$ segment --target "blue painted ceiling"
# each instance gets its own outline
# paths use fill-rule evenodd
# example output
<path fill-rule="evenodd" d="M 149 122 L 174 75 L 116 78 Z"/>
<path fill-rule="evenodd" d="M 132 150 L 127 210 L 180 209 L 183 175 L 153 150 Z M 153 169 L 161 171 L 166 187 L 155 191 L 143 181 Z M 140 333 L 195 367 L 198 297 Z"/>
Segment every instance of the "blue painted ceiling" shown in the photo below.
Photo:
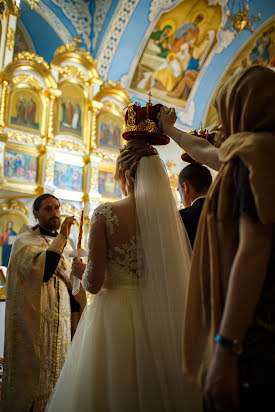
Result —
<path fill-rule="evenodd" d="M 36 53 L 50 63 L 53 58 L 55 50 L 64 43 L 71 43 L 74 36 L 78 35 L 82 41 L 81 47 L 85 48 L 99 62 L 98 69 L 99 74 L 105 81 L 110 80 L 124 83 L 127 88 L 130 84 L 126 77 L 138 61 L 136 56 L 140 56 L 151 34 L 153 28 L 162 14 L 183 2 L 176 0 L 40 0 L 37 9 L 31 9 L 29 5 L 25 0 L 21 0 L 21 13 L 19 21 L 19 25 L 32 41 Z M 244 31 L 231 41 L 221 52 L 216 54 L 205 68 L 196 88 L 196 92 L 192 97 L 195 112 L 191 122 L 185 124 L 184 116 L 178 121 L 187 128 L 198 127 L 205 113 L 208 103 L 219 80 L 234 57 L 250 38 L 251 32 Z M 275 2 L 271 0 L 249 0 L 250 10 L 256 15 L 260 10 L 262 17 L 261 22 L 255 26 L 255 31 L 275 14 Z M 224 15 L 232 4 L 232 0 L 208 0 L 209 5 L 220 5 L 223 9 Z M 129 92 L 132 100 L 144 103 L 145 96 L 135 93 L 131 88 Z M 238 3 L 236 3 L 234 11 L 238 10 Z M 194 8 L 197 2 L 202 0 L 194 0 Z"/>

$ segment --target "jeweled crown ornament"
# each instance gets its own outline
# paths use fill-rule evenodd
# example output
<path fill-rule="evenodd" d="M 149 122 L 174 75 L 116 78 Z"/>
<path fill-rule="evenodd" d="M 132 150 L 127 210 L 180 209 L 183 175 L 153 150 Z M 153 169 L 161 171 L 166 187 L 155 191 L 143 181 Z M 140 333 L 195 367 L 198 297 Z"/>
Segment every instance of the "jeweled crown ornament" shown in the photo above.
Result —
<path fill-rule="evenodd" d="M 207 140 L 208 141 L 212 144 L 215 145 L 215 133 L 208 133 L 210 132 L 206 129 L 203 129 L 202 124 L 201 122 L 200 130 L 197 131 L 196 129 L 190 131 L 189 134 L 197 136 Z M 183 150 L 181 157 L 182 160 L 189 163 L 197 163 L 187 152 Z"/>
<path fill-rule="evenodd" d="M 143 140 L 153 145 L 165 145 L 169 143 L 170 139 L 167 135 L 163 134 L 159 126 L 159 121 L 160 109 L 162 106 L 162 104 L 153 105 L 151 101 L 151 93 L 149 93 L 149 98 L 147 103 L 145 107 L 141 107 L 138 103 L 132 103 L 127 106 L 127 110 L 125 116 L 125 121 L 124 132 L 122 135 L 123 138 L 128 141 L 134 139 Z"/>

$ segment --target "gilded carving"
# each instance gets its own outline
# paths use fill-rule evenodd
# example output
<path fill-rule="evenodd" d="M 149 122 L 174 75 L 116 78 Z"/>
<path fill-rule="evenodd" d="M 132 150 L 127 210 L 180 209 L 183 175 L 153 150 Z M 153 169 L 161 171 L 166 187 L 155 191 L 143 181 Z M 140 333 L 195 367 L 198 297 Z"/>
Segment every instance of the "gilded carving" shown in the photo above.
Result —
<path fill-rule="evenodd" d="M 52 183 L 54 176 L 54 159 L 53 157 L 49 157 L 46 159 L 46 163 L 45 178 L 47 181 L 51 181 Z"/>
<path fill-rule="evenodd" d="M 33 76 L 29 75 L 21 74 L 22 75 L 18 75 L 12 79 L 13 84 L 17 85 L 18 84 L 27 84 L 33 87 L 38 90 L 42 90 L 43 88 L 43 87 L 39 81 Z"/>
<path fill-rule="evenodd" d="M 77 77 L 85 84 L 87 84 L 88 80 L 88 79 L 80 69 L 74 66 L 64 66 L 66 67 L 62 67 L 61 75 L 61 79 L 67 77 Z"/>
<path fill-rule="evenodd" d="M 2 83 L 2 90 L 0 106 L 0 126 L 1 128 L 5 126 L 5 111 L 6 95 L 7 91 L 8 83 L 5 79 Z"/>
<path fill-rule="evenodd" d="M 54 143 L 55 148 L 67 149 L 70 151 L 74 151 L 83 153 L 85 150 L 85 146 L 80 144 L 77 142 L 66 140 L 55 140 Z"/>
<path fill-rule="evenodd" d="M 119 101 L 125 106 L 127 106 L 131 103 L 131 99 L 129 94 L 125 87 L 121 84 L 117 82 L 112 81 L 108 81 L 102 85 L 100 90 L 95 97 L 95 99 L 100 101 L 104 98 L 109 97 L 113 97 Z"/>
<path fill-rule="evenodd" d="M 78 209 L 72 205 L 70 204 L 65 203 L 61 204 L 60 210 L 61 214 L 66 214 L 64 215 L 70 214 L 68 215 L 73 215 L 77 218 L 79 219 L 80 217 L 80 213 Z"/>
<path fill-rule="evenodd" d="M 29 5 L 31 9 L 36 9 L 39 4 L 39 0 L 26 0 Z"/>
<path fill-rule="evenodd" d="M 108 162 L 112 162 L 115 163 L 118 155 L 117 153 L 112 153 L 97 149 L 94 153 L 95 154 L 102 160 L 104 160 Z"/>
<path fill-rule="evenodd" d="M 21 202 L 19 200 L 15 199 L 7 199 L 0 203 L 0 212 L 3 212 L 11 210 L 16 210 L 22 213 L 27 216 L 29 216 L 28 208 Z"/>
<path fill-rule="evenodd" d="M 7 46 L 10 51 L 12 50 L 14 46 L 15 35 L 15 31 L 11 26 L 8 30 L 7 36 L 7 40 L 6 42 Z"/>
<path fill-rule="evenodd" d="M 91 167 L 91 181 L 90 179 L 91 189 L 93 191 L 97 191 L 98 189 L 98 165 L 94 163 Z"/>
<path fill-rule="evenodd" d="M 21 133 L 17 131 L 8 131 L 7 136 L 8 134 L 8 140 L 12 141 L 16 141 L 22 143 L 31 143 L 37 146 L 41 145 L 42 143 L 42 138 L 43 137 L 26 134 Z"/>
<path fill-rule="evenodd" d="M 34 53 L 31 53 L 26 51 L 18 54 L 14 59 L 15 60 L 25 60 L 34 61 L 41 65 L 47 70 L 51 69 L 50 68 L 47 62 L 40 56 Z"/>

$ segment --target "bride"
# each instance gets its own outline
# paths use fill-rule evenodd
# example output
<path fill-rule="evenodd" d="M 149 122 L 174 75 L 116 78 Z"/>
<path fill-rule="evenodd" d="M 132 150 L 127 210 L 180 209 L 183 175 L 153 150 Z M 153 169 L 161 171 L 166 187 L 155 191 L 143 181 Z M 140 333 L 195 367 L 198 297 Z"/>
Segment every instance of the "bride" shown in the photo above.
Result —
<path fill-rule="evenodd" d="M 190 262 L 190 245 L 176 207 L 165 168 L 155 149 L 146 142 L 133 140 L 122 148 L 117 160 L 116 175 L 125 198 L 116 202 L 101 204 L 95 211 L 91 220 L 87 266 L 80 260 L 75 260 L 73 267 L 74 275 L 81 278 L 84 288 L 95 296 L 92 303 L 84 311 L 60 376 L 47 408 L 47 412 L 59 411 L 94 412 L 201 412 L 201 395 L 188 383 L 181 370 L 181 361 L 183 314 Z"/>

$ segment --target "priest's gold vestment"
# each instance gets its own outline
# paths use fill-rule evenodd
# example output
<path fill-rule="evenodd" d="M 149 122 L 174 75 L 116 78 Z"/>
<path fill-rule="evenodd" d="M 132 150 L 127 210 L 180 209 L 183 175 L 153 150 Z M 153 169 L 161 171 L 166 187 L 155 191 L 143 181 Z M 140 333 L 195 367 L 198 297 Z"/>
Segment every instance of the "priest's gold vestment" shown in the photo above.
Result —
<path fill-rule="evenodd" d="M 66 243 L 66 239 L 61 233 L 56 238 L 40 234 L 39 228 L 33 229 L 24 224 L 14 244 L 7 274 L 5 344 L 4 355 L 4 369 L 2 393 L 2 407 L 5 412 L 29 412 L 33 407 L 32 412 L 44 411 L 49 397 L 53 389 L 59 375 L 71 342 L 71 312 L 69 291 L 72 287 L 70 272 L 71 260 L 68 255 L 71 249 Z M 60 254 L 61 258 L 55 272 L 48 282 L 43 282 L 46 257 L 46 251 L 52 251 Z M 80 304 L 81 309 L 85 307 L 86 299 L 85 293 L 82 288 L 75 298 Z"/>

